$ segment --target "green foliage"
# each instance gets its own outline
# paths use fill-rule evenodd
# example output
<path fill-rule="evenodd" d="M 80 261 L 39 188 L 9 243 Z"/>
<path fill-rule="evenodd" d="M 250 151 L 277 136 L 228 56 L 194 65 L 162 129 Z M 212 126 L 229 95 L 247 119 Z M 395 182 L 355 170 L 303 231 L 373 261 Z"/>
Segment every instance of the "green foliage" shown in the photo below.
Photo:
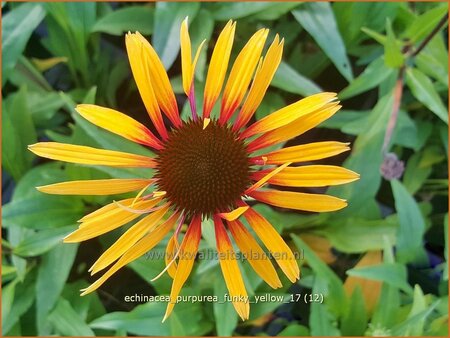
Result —
<path fill-rule="evenodd" d="M 253 2 L 170 2 L 144 3 L 62 2 L 26 3 L 2 2 L 2 161 L 3 183 L 2 238 L 2 335 L 9 336 L 59 335 L 64 336 L 167 336 L 238 335 L 321 336 L 448 335 L 448 50 L 445 33 L 448 3 L 369 2 Z M 327 140 L 349 142 L 352 151 L 323 161 L 327 164 L 342 165 L 361 174 L 360 181 L 330 188 L 325 192 L 348 200 L 348 207 L 335 213 L 305 214 L 253 203 L 256 210 L 266 217 L 300 257 L 301 279 L 293 285 L 277 267 L 283 286 L 275 291 L 265 284 L 246 261 L 238 261 L 250 298 L 267 294 L 280 297 L 278 301 L 251 303 L 250 320 L 242 323 L 230 302 L 180 302 L 165 323 L 161 323 L 166 306 L 166 301 L 126 302 L 126 295 L 165 296 L 170 292 L 172 279 L 166 274 L 152 281 L 165 267 L 163 256 L 168 239 L 157 245 L 153 259 L 145 255 L 123 268 L 96 292 L 81 298 L 78 291 L 92 282 L 88 265 L 126 230 L 120 229 L 81 244 L 62 244 L 62 239 L 75 228 L 80 217 L 114 200 L 133 196 L 62 196 L 42 194 L 35 187 L 58 182 L 83 179 L 152 177 L 151 169 L 93 167 L 42 160 L 27 150 L 27 145 L 48 140 L 153 156 L 148 149 L 99 128 L 82 118 L 73 108 L 79 103 L 93 103 L 120 110 L 152 128 L 133 79 L 126 55 L 124 33 L 139 31 L 151 42 L 169 73 L 183 119 L 190 115 L 181 84 L 179 25 L 188 15 L 193 54 L 203 39 L 207 39 L 195 69 L 196 107 L 202 107 L 204 85 L 210 54 L 220 31 L 229 19 L 238 20 L 230 66 L 250 36 L 260 27 L 270 28 L 269 41 L 278 33 L 284 40 L 283 60 L 256 114 L 257 120 L 305 96 L 324 91 L 337 92 L 343 109 L 317 129 L 289 142 L 289 146 Z M 180 295 L 185 296 L 216 295 L 220 300 L 227 291 L 217 259 L 198 260 Z M 199 253 L 205 255 L 216 250 L 213 221 L 204 220 Z M 394 180 L 380 172 L 388 153 L 394 153 L 405 167 Z M 382 260 L 366 266 L 356 264 L 370 253 L 382 253 Z M 291 301 L 295 294 L 319 295 L 320 301 Z M 368 307 L 371 293 L 377 293 L 376 302 Z M 354 280 L 359 280 L 355 288 L 348 287 Z M 219 103 L 211 114 L 217 116 Z"/>

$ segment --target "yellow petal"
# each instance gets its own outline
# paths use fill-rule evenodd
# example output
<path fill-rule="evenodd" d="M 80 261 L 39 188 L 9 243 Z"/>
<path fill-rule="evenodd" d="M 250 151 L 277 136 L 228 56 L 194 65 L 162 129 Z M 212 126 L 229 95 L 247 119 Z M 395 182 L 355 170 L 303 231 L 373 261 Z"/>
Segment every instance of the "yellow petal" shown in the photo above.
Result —
<path fill-rule="evenodd" d="M 242 254 L 244 255 L 255 271 L 263 280 L 273 288 L 278 288 L 282 286 L 275 269 L 272 264 L 269 257 L 260 246 L 255 239 L 240 221 L 236 220 L 237 221 L 228 221 L 228 227 L 232 235 Z"/>
<path fill-rule="evenodd" d="M 163 319 L 163 323 L 166 320 L 173 310 L 176 303 L 179 292 L 189 276 L 192 269 L 197 252 L 201 236 L 201 216 L 194 216 L 183 239 L 180 250 L 179 261 L 174 280 L 173 281 L 170 296 L 170 301 L 167 306 L 166 312 Z"/>
<path fill-rule="evenodd" d="M 291 162 L 288 162 L 274 169 L 270 169 L 266 171 L 262 171 L 254 173 L 252 178 L 259 180 L 255 183 L 245 191 L 245 194 L 248 194 L 253 191 L 259 188 L 272 179 L 272 177 L 276 175 L 286 168 L 287 166 L 291 164 Z M 262 176 L 257 174 L 262 173 Z"/>
<path fill-rule="evenodd" d="M 158 103 L 162 110 L 175 126 L 181 126 L 181 121 L 176 100 L 169 78 L 162 62 L 156 52 L 148 41 L 137 31 L 136 35 L 143 45 L 144 49 L 144 53 L 146 60 L 146 64 Z"/>
<path fill-rule="evenodd" d="M 249 318 L 249 313 L 250 309 L 248 297 L 242 277 L 231 242 L 228 236 L 224 226 L 220 218 L 216 216 L 214 218 L 216 242 L 219 260 L 221 268 L 233 306 L 243 321 Z"/>
<path fill-rule="evenodd" d="M 152 132 L 139 122 L 128 116 L 115 110 L 95 105 L 85 104 L 76 106 L 76 110 L 79 114 L 92 123 L 111 132 L 121 136 L 134 142 L 149 146 L 156 149 L 161 149 L 162 147 L 161 143 Z"/>
<path fill-rule="evenodd" d="M 279 150 L 276 150 L 264 155 L 265 159 L 265 164 L 281 164 L 287 162 L 303 162 L 317 160 L 337 155 L 346 151 L 350 150 L 349 143 L 344 143 L 332 141 L 326 141 L 322 142 L 318 142 L 283 148 Z"/>
<path fill-rule="evenodd" d="M 246 124 L 251 118 L 261 102 L 270 83 L 281 61 L 283 49 L 284 39 L 280 43 L 278 35 L 276 35 L 264 58 L 260 67 L 258 67 L 248 95 L 240 111 L 233 128 L 234 130 L 238 130 Z"/>
<path fill-rule="evenodd" d="M 107 195 L 118 194 L 138 190 L 143 188 L 154 182 L 156 180 L 148 179 L 101 179 L 99 180 L 85 180 L 65 182 L 42 186 L 36 188 L 40 191 L 48 194 L 67 195 Z"/>
<path fill-rule="evenodd" d="M 191 43 L 188 30 L 188 18 L 186 17 L 181 26 L 180 31 L 181 58 L 182 64 L 182 76 L 183 88 L 187 96 L 189 96 L 191 92 L 191 89 L 194 78 L 195 71 L 195 67 L 202 48 L 206 40 L 203 40 L 198 48 L 193 62 L 192 63 L 191 48 Z"/>
<path fill-rule="evenodd" d="M 79 228 L 64 238 L 64 242 L 69 243 L 79 242 L 96 237 L 113 230 L 139 217 L 141 214 L 137 213 L 133 213 L 121 208 L 115 203 L 111 203 L 87 215 L 80 220 L 82 222 L 79 226 Z M 149 200 L 139 200 L 132 206 L 136 210 L 146 210 L 153 207 L 161 201 L 161 197 Z M 122 205 L 131 206 L 135 198 L 130 198 L 118 202 Z"/>
<path fill-rule="evenodd" d="M 259 29 L 249 40 L 237 57 L 232 68 L 224 90 L 219 121 L 223 123 L 227 122 L 242 101 L 252 78 L 252 76 L 257 65 L 269 31 L 268 29 Z"/>
<path fill-rule="evenodd" d="M 170 263 L 170 265 L 167 270 L 167 271 L 169 275 L 172 279 L 175 278 L 176 273 L 177 265 L 176 261 L 171 262 L 173 261 L 175 257 L 179 245 L 176 237 L 174 234 L 169 240 L 167 244 L 165 258 L 165 263 L 167 267 Z"/>
<path fill-rule="evenodd" d="M 362 295 L 363 293 L 366 308 L 368 313 L 372 313 L 376 305 L 379 300 L 379 296 L 381 291 L 382 282 L 378 281 L 361 278 L 362 277 L 348 276 L 344 283 L 344 289 L 349 297 L 352 294 L 354 289 L 358 286 L 361 287 Z M 382 260 L 382 256 L 380 251 L 368 251 L 355 266 L 354 268 L 357 268 L 371 266 L 381 264 Z"/>
<path fill-rule="evenodd" d="M 156 225 L 167 212 L 170 205 L 167 203 L 160 209 L 148 215 L 131 227 L 112 245 L 104 252 L 92 266 L 89 271 L 94 274 L 103 269 L 119 258 L 123 254 L 129 249 Z"/>
<path fill-rule="evenodd" d="M 174 213 L 169 219 L 144 237 L 127 251 L 121 257 L 106 273 L 87 288 L 83 290 L 82 296 L 92 292 L 99 288 L 103 283 L 117 271 L 124 266 L 129 263 L 140 257 L 149 251 L 157 245 L 167 234 L 173 227 L 176 221 L 179 216 L 179 213 Z"/>
<path fill-rule="evenodd" d="M 218 38 L 214 49 L 211 58 L 206 80 L 204 92 L 203 111 L 203 117 L 208 118 L 213 107 L 221 91 L 227 69 L 233 43 L 235 30 L 235 22 L 233 23 L 230 19 L 220 34 Z"/>
<path fill-rule="evenodd" d="M 309 96 L 283 108 L 259 120 L 243 131 L 241 137 L 250 137 L 256 134 L 263 133 L 288 125 L 302 116 L 309 114 L 321 108 L 336 99 L 336 93 L 323 92 L 321 93 Z"/>
<path fill-rule="evenodd" d="M 293 284 L 299 277 L 300 271 L 295 258 L 291 250 L 271 224 L 261 215 L 251 208 L 250 207 L 244 215 L 250 225 L 257 235 L 268 249 L 284 273 Z"/>
<path fill-rule="evenodd" d="M 248 194 L 257 200 L 274 206 L 298 210 L 314 212 L 326 212 L 339 210 L 347 206 L 347 202 L 346 201 L 333 196 L 318 194 L 301 193 L 288 191 L 268 190 L 263 191 L 254 191 Z"/>
<path fill-rule="evenodd" d="M 229 221 L 233 221 L 239 218 L 249 207 L 247 206 L 242 206 L 244 207 L 239 207 L 230 212 L 222 213 L 218 213 L 219 216 L 224 219 Z"/>
<path fill-rule="evenodd" d="M 37 155 L 46 158 L 68 162 L 81 164 L 100 165 L 119 167 L 143 167 L 154 168 L 156 164 L 153 158 L 145 156 L 126 153 L 117 151 L 98 149 L 90 147 L 52 142 L 41 142 L 33 145 L 29 145 L 28 149 Z"/>
<path fill-rule="evenodd" d="M 148 54 L 145 51 L 146 46 L 139 38 L 136 34 L 127 33 L 125 39 L 127 52 L 132 72 L 141 97 L 143 101 L 148 114 L 159 134 L 164 138 L 168 137 L 167 131 L 163 121 L 154 87 L 150 78 L 149 67 L 148 63 L 150 62 Z"/>
<path fill-rule="evenodd" d="M 301 187 L 319 187 L 336 185 L 348 183 L 359 179 L 359 175 L 352 171 L 342 167 L 327 165 L 309 165 L 311 166 L 291 167 L 287 168 L 281 172 L 277 173 L 267 180 L 272 184 L 284 186 Z M 260 179 L 268 175 L 269 170 L 265 170 L 263 171 L 255 172 L 252 176 L 253 179 Z"/>
<path fill-rule="evenodd" d="M 334 102 L 327 104 L 320 109 L 309 114 L 302 116 L 289 124 L 274 130 L 267 132 L 249 143 L 247 151 L 252 152 L 265 147 L 286 141 L 303 133 L 315 127 L 335 114 L 341 107 L 341 106 Z"/>

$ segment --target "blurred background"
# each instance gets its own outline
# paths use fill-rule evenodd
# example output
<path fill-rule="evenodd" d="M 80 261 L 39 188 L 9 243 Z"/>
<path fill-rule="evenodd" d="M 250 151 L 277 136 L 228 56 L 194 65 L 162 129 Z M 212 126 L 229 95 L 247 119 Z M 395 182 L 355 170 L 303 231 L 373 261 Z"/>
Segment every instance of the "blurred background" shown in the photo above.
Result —
<path fill-rule="evenodd" d="M 2 2 L 2 334 L 9 336 L 60 335 L 90 336 L 95 335 L 271 335 L 288 336 L 321 335 L 415 336 L 448 335 L 448 52 L 447 3 L 324 2 L 146 3 L 22 3 Z M 35 186 L 76 179 L 150 177 L 148 171 L 74 165 L 44 160 L 27 151 L 27 145 L 48 140 L 146 154 L 150 151 L 100 129 L 73 113 L 76 103 L 95 103 L 123 111 L 151 127 L 131 74 L 125 50 L 124 33 L 138 30 L 151 41 L 168 71 L 181 110 L 186 117 L 189 109 L 182 91 L 179 45 L 179 24 L 188 15 L 193 49 L 204 39 L 208 41 L 198 61 L 195 86 L 200 101 L 211 50 L 223 25 L 230 19 L 238 20 L 232 59 L 255 31 L 265 26 L 285 39 L 284 58 L 256 115 L 257 119 L 305 96 L 321 91 L 338 92 L 344 109 L 318 128 L 287 143 L 291 145 L 324 140 L 351 142 L 352 151 L 324 161 L 328 164 L 342 165 L 361 174 L 359 182 L 328 189 L 329 194 L 348 199 L 349 206 L 340 212 L 321 214 L 300 213 L 257 204 L 256 209 L 269 219 L 298 254 L 303 277 L 293 286 L 284 276 L 282 289 L 272 290 L 260 280 L 245 261 L 240 263 L 250 297 L 268 294 L 282 298 L 251 305 L 251 320 L 241 323 L 230 302 L 179 303 L 169 320 L 161 324 L 166 302 L 125 302 L 125 295 L 168 295 L 172 279 L 166 275 L 154 282 L 149 281 L 164 268 L 164 261 L 144 256 L 120 271 L 94 293 L 81 298 L 78 291 L 94 281 L 87 270 L 105 248 L 121 235 L 124 228 L 80 244 L 62 244 L 62 238 L 76 228 L 76 222 L 85 214 L 119 197 L 53 196 L 37 192 Z M 224 295 L 226 290 L 217 260 L 202 260 L 197 263 L 181 295 Z M 203 225 L 202 251 L 214 250 L 214 233 L 207 220 Z M 165 241 L 155 251 L 165 249 Z M 320 193 L 326 189 L 308 189 Z"/>

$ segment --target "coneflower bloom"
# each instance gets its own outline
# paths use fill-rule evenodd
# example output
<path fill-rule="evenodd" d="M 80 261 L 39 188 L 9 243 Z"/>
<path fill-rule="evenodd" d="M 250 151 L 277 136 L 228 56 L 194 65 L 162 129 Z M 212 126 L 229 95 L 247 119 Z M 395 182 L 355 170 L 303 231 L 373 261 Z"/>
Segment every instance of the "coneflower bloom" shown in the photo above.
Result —
<path fill-rule="evenodd" d="M 334 211 L 346 207 L 346 201 L 333 196 L 289 191 L 266 188 L 266 184 L 287 187 L 320 187 L 347 183 L 358 179 L 358 174 L 341 167 L 325 165 L 291 166 L 291 164 L 322 159 L 347 151 L 349 144 L 331 141 L 297 145 L 277 150 L 264 152 L 265 148 L 282 143 L 313 128 L 336 113 L 341 108 L 334 93 L 321 93 L 304 98 L 271 114 L 247 126 L 262 100 L 282 57 L 283 41 L 276 35 L 264 55 L 263 51 L 268 35 L 268 29 L 261 29 L 254 34 L 237 56 L 225 82 L 235 31 L 235 22 L 229 21 L 218 37 L 210 62 L 205 85 L 202 112 L 197 112 L 194 91 L 194 74 L 202 43 L 192 60 L 190 39 L 186 20 L 182 23 L 180 33 L 183 88 L 191 108 L 192 116 L 185 121 L 181 119 L 170 81 L 161 61 L 148 41 L 139 33 L 127 33 L 125 41 L 132 72 L 146 109 L 157 132 L 153 133 L 144 125 L 117 111 L 99 106 L 82 104 L 76 107 L 77 112 L 93 124 L 152 149 L 155 153 L 154 158 L 116 151 L 98 149 L 78 145 L 44 142 L 29 146 L 33 153 L 46 158 L 80 164 L 150 168 L 154 170 L 154 176 L 147 179 L 115 179 L 72 181 L 37 187 L 41 192 L 53 194 L 107 195 L 137 191 L 137 197 L 113 202 L 83 217 L 78 229 L 64 238 L 65 242 L 80 242 L 104 234 L 139 218 L 90 268 L 92 275 L 108 268 L 102 276 L 83 291 L 82 295 L 93 292 L 118 270 L 155 247 L 166 235 L 171 234 L 166 249 L 166 271 L 173 279 L 170 298 L 164 319 L 168 317 L 173 309 L 180 290 L 191 272 L 200 242 L 202 219 L 213 218 L 219 261 L 227 287 L 235 309 L 243 321 L 249 317 L 249 305 L 246 290 L 232 246 L 231 237 L 258 275 L 273 288 L 281 287 L 280 280 L 270 258 L 246 226 L 251 228 L 272 256 L 287 278 L 294 283 L 299 277 L 299 267 L 291 250 L 278 233 L 264 217 L 247 204 L 249 198 L 278 207 L 314 212 Z M 215 117 L 210 115 L 224 87 L 219 114 Z M 182 226 L 186 222 L 187 228 L 182 239 Z M 150 193 L 144 192 L 152 186 L 154 190 Z M 246 219 L 247 226 L 240 219 Z"/>

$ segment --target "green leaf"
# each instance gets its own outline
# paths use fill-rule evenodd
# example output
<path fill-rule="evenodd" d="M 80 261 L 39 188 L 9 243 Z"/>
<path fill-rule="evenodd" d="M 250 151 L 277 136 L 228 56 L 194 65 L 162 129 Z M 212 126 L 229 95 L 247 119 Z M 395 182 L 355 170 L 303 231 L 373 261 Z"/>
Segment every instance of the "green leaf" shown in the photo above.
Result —
<path fill-rule="evenodd" d="M 311 305 L 311 311 L 309 321 L 310 328 L 311 332 L 311 336 L 340 336 L 340 332 L 335 326 L 336 319 L 333 315 L 328 309 L 327 305 L 325 304 L 313 302 Z M 326 280 L 322 277 L 316 276 L 314 279 L 314 283 L 312 291 L 313 294 L 324 294 L 327 290 L 327 284 Z"/>
<path fill-rule="evenodd" d="M 2 49 L 3 53 L 2 58 L 2 86 L 4 85 L 14 68 L 19 58 L 23 52 L 32 33 L 45 16 L 45 12 L 40 4 L 26 3 L 12 10 L 5 15 L 2 21 Z"/>
<path fill-rule="evenodd" d="M 397 255 L 400 261 L 405 262 L 412 262 L 417 259 L 421 259 L 425 254 L 423 250 L 423 236 L 425 229 L 425 223 L 417 203 L 402 184 L 397 180 L 392 180 L 391 185 L 395 201 L 395 206 L 398 214 L 400 226 L 397 232 Z"/>
<path fill-rule="evenodd" d="M 399 336 L 407 336 L 412 327 L 419 322 L 424 321 L 425 321 L 427 317 L 431 314 L 438 304 L 439 300 L 436 301 L 436 302 L 422 311 L 409 318 L 403 322 L 394 326 L 392 329 L 392 335 Z"/>
<path fill-rule="evenodd" d="M 36 293 L 35 295 L 34 285 L 36 276 L 35 269 L 34 271 L 29 272 L 23 282 L 19 282 L 13 281 L 3 288 L 2 293 L 2 331 L 3 335 L 7 334 L 20 319 L 25 312 L 31 307 L 35 299 Z M 10 306 L 4 303 L 4 301 L 9 302 L 8 298 L 10 295 L 11 290 L 9 289 L 10 285 L 14 288 L 14 298 Z"/>
<path fill-rule="evenodd" d="M 408 315 L 408 320 L 427 309 L 427 303 L 424 295 L 422 290 L 419 285 L 415 285 L 414 290 L 414 295 L 412 307 L 410 312 Z M 411 325 L 409 327 L 406 335 L 411 336 L 422 336 L 424 328 L 425 322 L 425 317 L 416 321 Z"/>
<path fill-rule="evenodd" d="M 76 228 L 75 226 L 66 226 L 68 227 L 45 229 L 37 232 L 33 235 L 27 237 L 22 241 L 14 248 L 13 253 L 19 256 L 26 257 L 31 257 L 36 256 L 48 251 L 52 248 L 59 243 L 62 243 L 62 240 L 65 236 Z"/>
<path fill-rule="evenodd" d="M 430 110 L 435 114 L 443 121 L 448 125 L 448 112 L 442 101 L 431 80 L 424 74 L 416 68 L 408 68 L 406 71 L 406 82 L 412 93 L 416 99 L 426 106 Z"/>
<path fill-rule="evenodd" d="M 232 336 L 233 333 L 238 323 L 238 317 L 236 312 L 231 302 L 223 302 L 223 297 L 225 293 L 228 293 L 224 280 L 221 278 L 215 279 L 214 288 L 214 294 L 219 297 L 219 302 L 214 302 L 213 307 L 216 328 L 216 332 L 218 336 Z"/>
<path fill-rule="evenodd" d="M 288 326 L 280 332 L 279 331 L 278 336 L 294 336 L 298 337 L 303 336 L 310 336 L 310 334 L 309 329 L 305 326 L 297 324 L 291 324 Z"/>
<path fill-rule="evenodd" d="M 65 336 L 95 336 L 94 333 L 79 315 L 72 307 L 70 303 L 64 298 L 60 298 L 52 312 L 48 316 L 48 320 L 53 326 L 58 333 Z"/>
<path fill-rule="evenodd" d="M 403 184 L 407 191 L 412 195 L 416 193 L 419 190 L 430 175 L 432 171 L 432 166 L 420 166 L 421 160 L 423 156 L 423 152 L 417 152 L 410 157 L 407 163 L 405 171 L 403 177 Z"/>
<path fill-rule="evenodd" d="M 344 209 L 334 214 L 340 217 L 359 217 L 369 219 L 380 219 L 379 208 L 375 203 L 375 197 L 381 183 L 381 177 L 379 169 L 383 160 L 381 150 L 384 138 L 385 130 L 392 109 L 393 97 L 390 93 L 380 99 L 370 113 L 368 118 L 368 122 L 365 126 L 361 128 L 361 132 L 352 146 L 352 155 L 344 162 L 343 166 L 349 169 L 361 174 L 361 178 L 357 181 L 343 186 L 328 188 L 328 193 L 348 200 L 348 206 Z"/>
<path fill-rule="evenodd" d="M 271 83 L 271 85 L 275 87 L 291 93 L 298 94 L 304 96 L 308 96 L 322 91 L 322 89 L 313 82 L 300 74 L 288 64 L 282 61 L 279 66 Z"/>
<path fill-rule="evenodd" d="M 31 166 L 31 162 L 35 157 L 32 153 L 28 151 L 27 146 L 36 142 L 37 138 L 30 111 L 28 108 L 27 97 L 27 91 L 26 87 L 22 87 L 17 93 L 8 97 L 8 101 L 2 105 L 3 110 L 2 119 L 2 124 L 6 127 L 2 129 L 6 132 L 2 136 L 2 142 L 4 145 L 2 155 L 2 161 L 5 168 L 13 177 L 16 182 L 20 179 Z"/>
<path fill-rule="evenodd" d="M 121 36 L 125 32 L 132 31 L 130 32 L 138 31 L 142 34 L 149 35 L 153 33 L 154 8 L 147 5 L 142 6 L 133 6 L 121 8 L 111 12 L 97 20 L 92 29 L 92 32 L 102 32 L 114 35 Z"/>
<path fill-rule="evenodd" d="M 357 285 L 352 294 L 349 301 L 348 312 L 343 316 L 340 327 L 341 331 L 344 336 L 363 336 L 366 329 L 368 320 L 365 306 L 363 294 L 359 285 Z"/>
<path fill-rule="evenodd" d="M 392 68 L 386 67 L 383 58 L 378 58 L 367 66 L 361 74 L 356 78 L 345 88 L 339 93 L 339 99 L 347 99 L 369 90 L 376 87 L 395 71 Z"/>
<path fill-rule="evenodd" d="M 419 16 L 409 25 L 402 35 L 402 37 L 411 40 L 412 43 L 416 43 L 424 39 L 428 35 L 430 34 L 432 30 L 436 27 L 439 21 L 445 16 L 447 16 L 448 4 L 445 4 L 432 8 Z"/>
<path fill-rule="evenodd" d="M 318 233 L 326 236 L 334 248 L 346 253 L 361 253 L 372 250 L 382 249 L 386 238 L 392 243 L 395 241 L 395 237 L 398 224 L 398 220 L 392 216 L 383 220 L 370 220 L 359 218 L 345 218 L 341 221 L 337 221 L 332 225 L 324 227 L 323 229 L 319 228 Z"/>
<path fill-rule="evenodd" d="M 411 287 L 407 281 L 407 273 L 406 266 L 402 264 L 398 263 L 383 263 L 381 264 L 372 266 L 364 267 L 360 267 L 347 270 L 347 275 L 352 276 L 374 280 L 382 281 L 388 284 L 398 288 L 409 294 L 414 293 Z"/>
<path fill-rule="evenodd" d="M 214 3 L 211 9 L 212 14 L 214 19 L 223 21 L 231 18 L 238 19 L 270 9 L 275 4 L 267 2 L 252 2 L 251 6 L 244 2 L 233 2 L 229 3 Z"/>
<path fill-rule="evenodd" d="M 157 2 L 156 6 L 154 26 L 154 33 L 152 37 L 152 44 L 159 56 L 166 69 L 169 69 L 175 60 L 180 49 L 180 45 L 179 34 L 182 21 L 183 21 L 187 15 L 191 21 L 194 19 L 200 7 L 200 3 L 196 2 L 187 3 L 175 2 Z"/>
<path fill-rule="evenodd" d="M 351 66 L 347 56 L 345 45 L 339 32 L 333 12 L 330 4 L 325 2 L 320 3 L 304 3 L 301 8 L 292 11 L 292 13 L 297 20 L 303 27 L 314 39 L 321 48 L 334 64 L 342 75 L 349 81 L 353 79 L 353 76 Z"/>
<path fill-rule="evenodd" d="M 61 198 L 57 196 L 48 196 L 41 194 L 43 196 L 26 198 L 15 200 L 5 205 L 3 209 L 3 220 L 4 226 L 10 227 L 17 226 L 33 229 L 42 229 L 51 227 L 53 228 L 70 224 L 75 224 L 84 212 L 84 206 L 80 199 L 72 196 L 65 196 Z"/>
<path fill-rule="evenodd" d="M 37 329 L 39 335 L 49 335 L 51 331 L 51 327 L 47 321 L 47 317 L 56 304 L 59 298 L 68 277 L 77 252 L 78 244 L 62 244 L 62 243 L 43 255 L 41 263 L 39 267 L 36 285 L 35 287 L 36 297 Z"/>
<path fill-rule="evenodd" d="M 385 55 L 384 53 L 385 64 L 390 67 L 397 68 L 401 67 L 404 63 L 404 57 L 401 51 L 401 47 L 399 43 L 398 43 L 394 34 L 390 20 L 387 20 L 386 25 L 387 39 L 384 45 Z"/>
<path fill-rule="evenodd" d="M 13 72 L 9 75 L 9 81 L 17 87 L 21 87 L 26 85 L 28 89 L 33 92 L 38 92 L 40 93 L 45 92 L 53 90 L 50 85 L 41 73 L 37 70 L 35 66 L 22 55 L 18 60 Z"/>
<path fill-rule="evenodd" d="M 328 294 L 324 295 L 327 300 L 327 304 L 332 312 L 337 316 L 342 315 L 346 310 L 346 297 L 344 291 L 342 282 L 338 276 L 313 252 L 299 236 L 292 234 L 291 236 L 297 248 L 303 252 L 305 259 L 316 274 L 315 281 L 323 280 L 328 284 Z M 318 304 L 319 308 L 324 304 Z"/>

